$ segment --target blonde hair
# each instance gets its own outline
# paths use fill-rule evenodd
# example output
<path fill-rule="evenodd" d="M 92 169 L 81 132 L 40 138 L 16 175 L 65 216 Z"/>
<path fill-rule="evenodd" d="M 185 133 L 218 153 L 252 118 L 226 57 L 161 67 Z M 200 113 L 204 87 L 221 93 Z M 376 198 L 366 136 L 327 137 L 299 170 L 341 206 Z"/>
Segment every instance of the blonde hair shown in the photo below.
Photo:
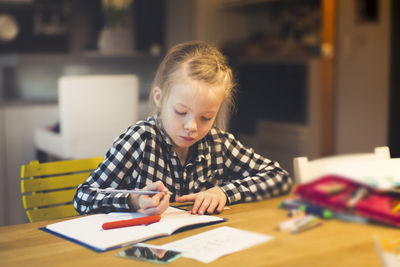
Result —
<path fill-rule="evenodd" d="M 226 119 L 228 112 L 232 110 L 234 106 L 234 85 L 232 71 L 228 65 L 225 56 L 213 45 L 203 41 L 192 41 L 179 44 L 171 48 L 161 63 L 157 71 L 152 88 L 159 87 L 162 91 L 160 106 L 155 105 L 153 90 L 151 91 L 149 100 L 152 106 L 153 114 L 159 114 L 169 95 L 170 90 L 175 83 L 188 79 L 201 82 L 207 85 L 218 86 L 224 87 L 225 91 L 224 100 L 218 113 L 215 123 L 219 128 L 225 128 L 226 124 Z"/>

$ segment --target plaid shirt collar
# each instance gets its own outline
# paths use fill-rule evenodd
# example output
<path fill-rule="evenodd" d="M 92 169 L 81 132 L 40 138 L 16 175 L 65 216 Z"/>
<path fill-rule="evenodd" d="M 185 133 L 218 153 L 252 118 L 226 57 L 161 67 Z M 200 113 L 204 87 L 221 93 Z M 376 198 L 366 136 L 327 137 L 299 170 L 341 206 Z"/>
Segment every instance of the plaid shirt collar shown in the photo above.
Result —
<path fill-rule="evenodd" d="M 168 135 L 166 133 L 163 126 L 161 119 L 159 115 L 155 115 L 154 118 L 155 123 L 161 134 L 162 139 L 163 139 L 170 149 L 172 149 L 173 145 L 172 141 Z"/>
<path fill-rule="evenodd" d="M 188 157 L 189 161 L 187 162 L 190 162 L 192 158 L 193 160 L 197 162 L 201 162 L 203 160 L 208 160 L 210 157 L 209 150 L 210 152 L 209 144 L 207 140 L 208 133 L 206 136 L 191 146 Z M 173 143 L 171 139 L 167 134 L 164 129 L 161 119 L 159 115 L 155 115 L 154 118 L 156 125 L 159 130 L 161 134 L 162 139 L 164 140 L 167 145 L 169 149 L 169 153 L 174 153 L 172 149 L 173 145 Z"/>

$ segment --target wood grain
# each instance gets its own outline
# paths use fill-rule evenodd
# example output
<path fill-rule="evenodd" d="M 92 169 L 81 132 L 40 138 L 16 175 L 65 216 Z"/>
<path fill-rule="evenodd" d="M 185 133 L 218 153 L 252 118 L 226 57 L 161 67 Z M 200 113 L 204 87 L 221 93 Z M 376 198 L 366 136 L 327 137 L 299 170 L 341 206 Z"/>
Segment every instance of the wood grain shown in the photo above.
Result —
<path fill-rule="evenodd" d="M 379 225 L 351 223 L 334 219 L 324 221 L 322 226 L 297 234 L 278 231 L 278 226 L 281 221 L 287 219 L 287 212 L 278 208 L 278 203 L 284 198 L 277 198 L 257 202 L 233 205 L 218 216 L 228 219 L 224 223 L 203 227 L 152 240 L 147 243 L 160 245 L 222 226 L 229 226 L 274 236 L 274 240 L 221 258 L 207 265 L 210 266 L 349 266 L 380 266 L 380 261 L 373 244 L 373 236 L 378 235 L 386 237 L 400 237 L 400 229 Z M 0 227 L 0 266 L 117 266 L 153 266 L 155 264 L 118 258 L 113 255 L 123 248 L 101 253 L 96 253 L 84 247 L 37 229 L 46 225 L 60 220 L 48 221 Z M 204 266 L 199 262 L 181 257 L 175 261 L 171 262 L 168 266 Z"/>

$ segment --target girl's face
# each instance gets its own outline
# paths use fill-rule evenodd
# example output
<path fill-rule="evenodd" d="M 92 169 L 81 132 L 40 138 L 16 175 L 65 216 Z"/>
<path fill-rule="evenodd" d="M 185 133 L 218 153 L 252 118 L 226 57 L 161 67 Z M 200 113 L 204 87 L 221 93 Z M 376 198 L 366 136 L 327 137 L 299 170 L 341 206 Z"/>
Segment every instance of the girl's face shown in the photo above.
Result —
<path fill-rule="evenodd" d="M 187 82 L 176 84 L 171 88 L 168 98 L 161 110 L 161 119 L 165 130 L 168 136 L 172 139 L 174 151 L 186 151 L 192 145 L 204 137 L 210 130 L 216 118 L 224 97 L 224 91 L 223 87 L 213 87 L 194 81 L 187 81 Z M 162 91 L 157 87 L 154 92 L 154 100 L 159 106 Z"/>

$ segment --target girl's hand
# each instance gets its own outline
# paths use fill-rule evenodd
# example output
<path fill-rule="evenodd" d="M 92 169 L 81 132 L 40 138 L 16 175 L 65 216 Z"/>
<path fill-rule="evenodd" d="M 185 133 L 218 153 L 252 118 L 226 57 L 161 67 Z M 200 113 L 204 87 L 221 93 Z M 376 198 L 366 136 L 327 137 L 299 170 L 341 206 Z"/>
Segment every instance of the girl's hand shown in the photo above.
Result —
<path fill-rule="evenodd" d="M 169 204 L 170 195 L 166 193 L 168 190 L 160 180 L 156 182 L 151 184 L 143 188 L 143 190 L 148 190 L 157 191 L 161 192 L 154 195 L 144 195 L 130 194 L 128 199 L 128 203 L 131 208 L 135 211 L 142 210 L 140 211 L 148 215 L 154 215 L 162 213 L 168 208 Z"/>
<path fill-rule="evenodd" d="M 194 202 L 192 210 L 192 214 L 198 214 L 203 215 L 207 210 L 207 213 L 212 214 L 215 209 L 218 213 L 222 211 L 227 201 L 227 198 L 224 192 L 217 186 L 214 187 L 202 192 L 190 194 L 175 198 L 177 202 L 195 201 Z"/>

